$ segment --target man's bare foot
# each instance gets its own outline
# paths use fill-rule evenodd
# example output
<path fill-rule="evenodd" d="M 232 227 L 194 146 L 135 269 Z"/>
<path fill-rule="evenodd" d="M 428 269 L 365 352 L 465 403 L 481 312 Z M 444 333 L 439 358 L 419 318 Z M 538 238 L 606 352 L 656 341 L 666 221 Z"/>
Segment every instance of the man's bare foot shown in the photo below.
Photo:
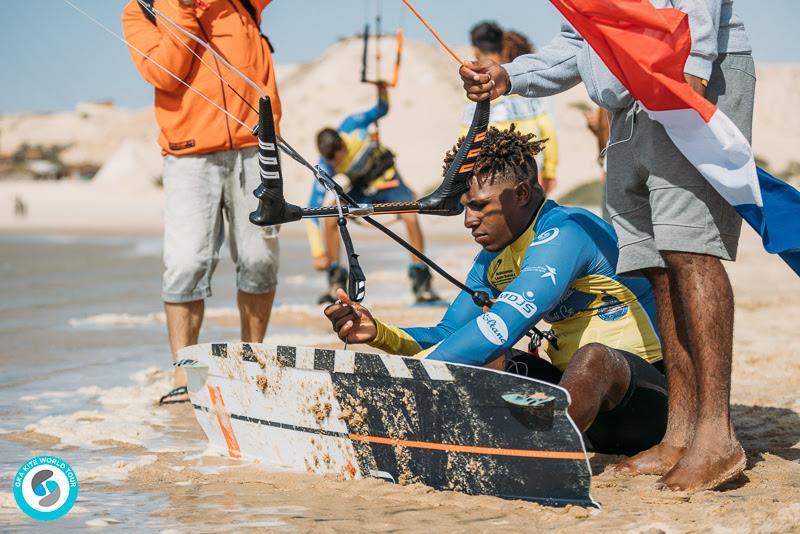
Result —
<path fill-rule="evenodd" d="M 663 475 L 670 471 L 679 461 L 687 448 L 670 445 L 662 442 L 623 461 L 612 466 L 611 470 L 616 473 L 633 476 L 640 475 Z"/>
<path fill-rule="evenodd" d="M 726 453 L 713 448 L 690 447 L 678 463 L 665 475 L 659 481 L 658 488 L 663 489 L 694 492 L 714 489 L 727 482 L 738 478 L 746 467 L 746 457 L 745 452 L 739 443 L 734 440 Z"/>

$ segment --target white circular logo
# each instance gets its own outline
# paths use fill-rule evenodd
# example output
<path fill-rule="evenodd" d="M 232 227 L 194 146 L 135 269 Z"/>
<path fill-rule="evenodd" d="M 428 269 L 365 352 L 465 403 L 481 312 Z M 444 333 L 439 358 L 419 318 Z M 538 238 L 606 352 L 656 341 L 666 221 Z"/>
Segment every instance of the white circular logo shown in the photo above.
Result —
<path fill-rule="evenodd" d="M 32 458 L 22 465 L 15 476 L 13 486 L 15 500 L 20 509 L 34 519 L 44 521 L 56 519 L 66 514 L 73 506 L 78 494 L 78 483 L 76 475 L 68 463 L 54 456 L 46 455 Z"/>
<path fill-rule="evenodd" d="M 508 339 L 508 329 L 506 324 L 501 317 L 494 313 L 490 312 L 486 312 L 476 319 L 478 327 L 483 335 L 492 343 L 498 346 L 505 344 Z"/>
<path fill-rule="evenodd" d="M 557 237 L 559 233 L 559 229 L 556 227 L 547 230 L 537 235 L 535 239 L 531 244 L 530 247 L 541 245 L 548 242 L 553 240 Z"/>

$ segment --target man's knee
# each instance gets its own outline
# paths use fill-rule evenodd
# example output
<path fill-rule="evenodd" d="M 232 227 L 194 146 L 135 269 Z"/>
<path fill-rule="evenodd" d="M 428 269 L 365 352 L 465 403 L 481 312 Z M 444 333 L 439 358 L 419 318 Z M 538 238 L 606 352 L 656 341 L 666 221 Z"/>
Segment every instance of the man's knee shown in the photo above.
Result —
<path fill-rule="evenodd" d="M 270 250 L 264 250 L 259 254 L 240 257 L 237 263 L 237 288 L 242 291 L 255 294 L 261 294 L 273 292 L 277 286 L 278 264 L 278 254 Z"/>
<path fill-rule="evenodd" d="M 326 230 L 330 230 L 335 229 L 338 225 L 338 219 L 335 217 L 327 217 L 323 219 L 323 225 Z"/>
<path fill-rule="evenodd" d="M 631 377 L 631 371 L 624 357 L 607 346 L 599 343 L 589 343 L 576 351 L 564 373 L 564 385 L 568 390 L 577 386 L 591 388 L 598 396 L 600 412 L 608 411 L 612 409 L 622 401 L 630 383 Z"/>
<path fill-rule="evenodd" d="M 645 277 L 652 282 L 653 280 L 666 279 L 668 276 L 668 272 L 666 268 L 656 267 L 646 268 L 639 271 L 640 274 Z"/>
<path fill-rule="evenodd" d="M 162 297 L 165 302 L 174 303 L 182 303 L 194 301 L 206 298 L 211 296 L 209 282 L 214 266 L 213 259 L 203 259 L 199 257 L 187 255 L 179 258 L 172 258 L 166 261 L 166 268 L 163 276 Z"/>
<path fill-rule="evenodd" d="M 583 346 L 576 351 L 569 363 L 568 367 L 575 370 L 598 371 L 609 368 L 614 362 L 611 353 L 605 345 L 593 342 Z"/>
<path fill-rule="evenodd" d="M 710 255 L 676 251 L 660 251 L 669 269 L 677 270 L 681 270 L 689 268 L 696 268 L 703 269 L 717 266 L 721 266 L 721 261 L 718 257 Z"/>
<path fill-rule="evenodd" d="M 406 225 L 413 226 L 418 226 L 418 216 L 414 213 L 403 213 L 399 215 L 401 219 Z"/>

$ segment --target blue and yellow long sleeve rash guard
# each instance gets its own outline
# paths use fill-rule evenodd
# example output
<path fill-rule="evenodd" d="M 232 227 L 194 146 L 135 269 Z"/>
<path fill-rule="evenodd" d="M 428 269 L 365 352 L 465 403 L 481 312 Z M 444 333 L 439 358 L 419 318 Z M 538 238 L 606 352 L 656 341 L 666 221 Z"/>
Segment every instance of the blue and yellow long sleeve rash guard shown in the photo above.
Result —
<path fill-rule="evenodd" d="M 370 151 L 375 147 L 368 130 L 369 126 L 377 121 L 388 113 L 389 107 L 388 97 L 380 98 L 375 106 L 366 111 L 350 115 L 341 123 L 337 129 L 345 145 L 347 154 L 344 160 L 337 168 L 333 168 L 326 158 L 320 158 L 319 165 L 329 176 L 333 177 L 339 174 L 347 174 L 359 170 L 361 166 L 365 165 Z M 317 207 L 322 205 L 325 197 L 325 189 L 315 180 L 308 203 L 309 207 Z M 393 176 L 396 171 L 392 168 L 385 173 Z"/>
<path fill-rule="evenodd" d="M 483 366 L 508 350 L 542 319 L 549 323 L 558 340 L 558 348 L 545 341 L 543 348 L 555 366 L 563 370 L 577 349 L 593 341 L 636 354 L 652 363 L 662 358 L 655 322 L 655 302 L 649 282 L 643 277 L 617 277 L 615 270 L 618 253 L 616 238 L 612 228 L 603 220 L 584 209 L 562 207 L 552 201 L 546 201 L 532 223 L 520 237 L 500 252 L 480 251 L 468 275 L 467 285 L 472 289 L 486 291 L 496 302 L 486 313 L 474 304 L 469 294 L 461 292 L 449 307 L 441 321 L 434 327 L 397 328 L 378 321 L 378 335 L 370 345 L 394 354 L 413 355 L 457 363 Z"/>
<path fill-rule="evenodd" d="M 371 138 L 368 130 L 369 126 L 385 116 L 389 110 L 388 96 L 379 97 L 375 106 L 366 111 L 350 115 L 341 123 L 337 129 L 345 145 L 347 154 L 342 163 L 335 169 L 326 159 L 321 157 L 318 164 L 323 171 L 331 177 L 341 174 L 346 174 L 361 171 L 368 164 L 370 154 L 376 145 Z M 308 220 L 306 225 L 311 252 L 313 257 L 318 257 L 324 255 L 325 249 L 320 229 L 320 223 L 319 219 Z M 325 199 L 326 191 L 320 183 L 314 180 L 308 203 L 308 207 L 318 207 L 323 205 Z M 374 181 L 383 181 L 390 187 L 397 174 L 396 170 L 393 166 Z"/>

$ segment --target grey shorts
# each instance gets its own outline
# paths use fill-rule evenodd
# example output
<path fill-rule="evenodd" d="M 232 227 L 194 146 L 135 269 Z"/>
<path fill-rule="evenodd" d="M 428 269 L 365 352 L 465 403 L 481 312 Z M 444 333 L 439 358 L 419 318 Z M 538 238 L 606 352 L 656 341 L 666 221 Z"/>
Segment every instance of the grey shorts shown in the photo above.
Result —
<path fill-rule="evenodd" d="M 617 270 L 620 274 L 646 268 L 666 266 L 660 251 L 675 251 L 711 255 L 726 260 L 735 260 L 741 227 L 741 218 L 673 144 L 662 126 L 648 117 L 646 111 L 636 104 L 613 114 L 607 158 L 606 200 L 608 212 L 618 237 L 620 250 Z M 729 54 L 720 56 L 714 64 L 705 96 L 728 116 L 750 141 L 756 77 L 754 63 L 751 54 Z"/>
<path fill-rule="evenodd" d="M 211 278 L 218 262 L 219 252 L 225 236 L 223 214 L 227 218 L 229 229 L 229 244 L 231 256 L 236 264 L 237 289 L 249 293 L 259 294 L 272 292 L 277 284 L 279 252 L 277 228 L 256 226 L 249 222 L 249 213 L 257 207 L 257 201 L 251 192 L 260 184 L 257 151 L 256 147 L 239 150 L 221 151 L 203 155 L 165 156 L 163 168 L 164 187 L 166 198 L 164 240 L 164 257 L 165 269 L 162 286 L 163 302 L 178 303 L 195 301 L 211 296 Z"/>

